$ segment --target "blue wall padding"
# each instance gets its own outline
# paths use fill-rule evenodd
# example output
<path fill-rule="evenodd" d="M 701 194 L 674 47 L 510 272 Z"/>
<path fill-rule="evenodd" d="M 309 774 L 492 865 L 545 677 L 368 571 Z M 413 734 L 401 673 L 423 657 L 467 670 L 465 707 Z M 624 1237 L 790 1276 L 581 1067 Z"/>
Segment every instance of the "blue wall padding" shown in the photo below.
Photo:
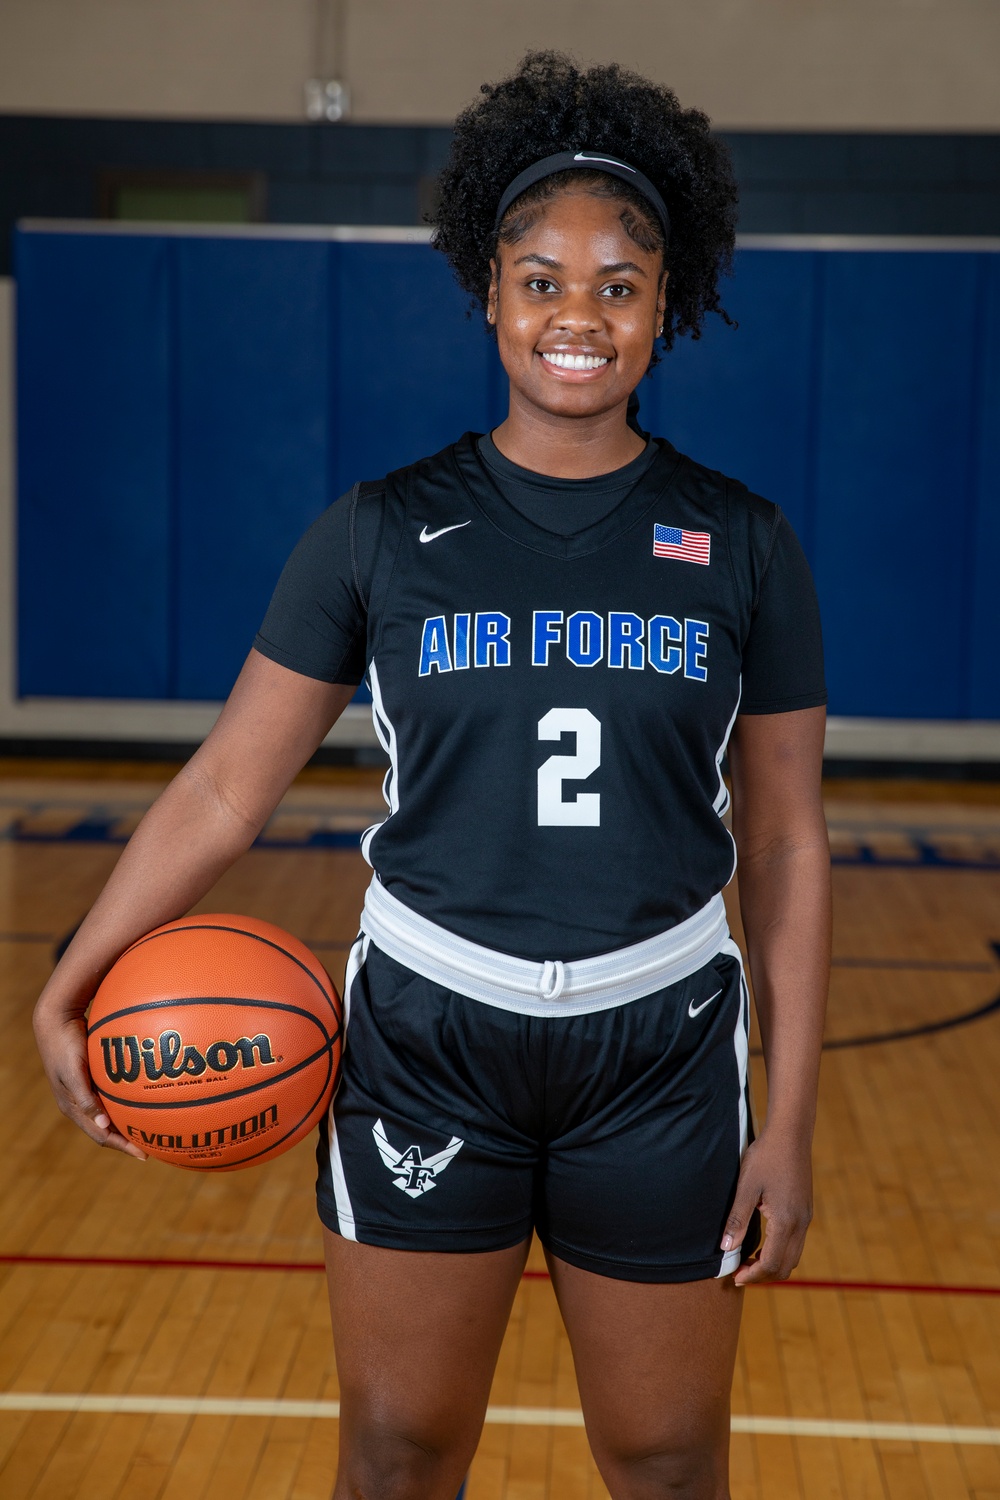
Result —
<path fill-rule="evenodd" d="M 398 244 L 346 243 L 334 247 L 333 372 L 332 432 L 335 494 L 348 490 L 358 478 L 375 478 L 420 456 L 438 451 L 466 429 L 482 431 L 498 424 L 506 413 L 506 386 L 493 345 L 467 317 L 465 300 L 458 292 L 444 257 L 424 248 Z"/>
<path fill-rule="evenodd" d="M 724 306 L 739 325 L 736 332 L 715 316 L 708 318 L 700 340 L 682 339 L 640 388 L 642 426 L 667 435 L 676 446 L 707 464 L 743 480 L 760 493 L 779 500 L 806 546 L 809 539 L 812 429 L 813 425 L 816 280 L 822 257 L 812 252 L 783 253 L 748 250 L 739 253 L 737 277 L 723 284 Z"/>
<path fill-rule="evenodd" d="M 978 402 L 974 484 L 974 522 L 966 538 L 971 601 L 970 628 L 969 712 L 973 718 L 991 718 L 1000 714 L 1000 343 L 1000 255 L 980 258 L 983 316 L 978 329 L 977 372 L 980 395 Z"/>
<path fill-rule="evenodd" d="M 357 478 L 370 478 L 503 418 L 505 385 L 494 348 L 466 309 L 443 260 L 422 244 L 332 242 L 295 238 L 22 231 L 18 243 L 19 399 L 20 693 L 28 695 L 214 699 L 224 696 L 240 667 L 285 556 L 308 523 Z M 995 582 L 1000 546 L 1000 255 L 989 251 L 744 250 L 723 298 L 740 329 L 711 318 L 701 341 L 683 341 L 641 387 L 641 421 L 702 461 L 735 475 L 784 506 L 810 555 L 823 605 L 832 711 L 849 715 L 954 718 L 1000 718 L 1000 589 Z"/>
<path fill-rule="evenodd" d="M 21 692 L 76 696 L 163 698 L 171 692 L 169 628 L 171 587 L 172 445 L 171 440 L 169 255 L 163 241 L 47 234 L 21 238 L 18 268 L 19 507 L 18 514 L 19 679 Z"/>
<path fill-rule="evenodd" d="M 901 253 L 879 255 L 849 254 L 832 258 L 826 268 L 816 471 L 815 569 L 827 630 L 842 647 L 831 656 L 828 673 L 831 698 L 862 714 L 955 718 L 969 713 L 966 660 L 977 644 L 971 638 L 966 552 L 972 524 L 976 383 L 977 266 L 975 257 Z"/>
<path fill-rule="evenodd" d="M 330 390 L 329 286 L 327 246 L 312 242 L 191 239 L 177 242 L 174 314 L 177 337 L 175 373 L 176 428 L 174 681 L 171 696 L 196 700 L 223 696 L 240 668 L 274 585 L 277 567 L 301 534 L 333 498 L 328 481 Z"/>

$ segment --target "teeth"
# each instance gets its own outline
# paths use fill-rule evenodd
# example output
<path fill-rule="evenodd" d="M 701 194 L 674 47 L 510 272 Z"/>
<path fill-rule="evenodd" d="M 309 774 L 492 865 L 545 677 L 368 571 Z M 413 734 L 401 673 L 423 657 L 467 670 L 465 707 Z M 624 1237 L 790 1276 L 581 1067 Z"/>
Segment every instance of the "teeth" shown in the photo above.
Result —
<path fill-rule="evenodd" d="M 558 352 L 554 353 L 544 353 L 542 356 L 545 361 L 559 368 L 575 370 L 586 370 L 599 368 L 609 363 L 607 358 L 588 355 L 574 355 Z"/>

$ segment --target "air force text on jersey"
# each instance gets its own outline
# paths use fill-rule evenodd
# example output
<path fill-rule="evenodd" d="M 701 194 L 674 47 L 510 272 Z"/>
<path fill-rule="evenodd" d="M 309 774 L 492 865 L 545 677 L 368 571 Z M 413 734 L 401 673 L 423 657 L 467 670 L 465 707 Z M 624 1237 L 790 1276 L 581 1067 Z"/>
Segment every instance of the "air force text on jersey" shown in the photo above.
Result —
<path fill-rule="evenodd" d="M 707 656 L 709 629 L 708 622 L 659 614 L 647 619 L 628 611 L 610 611 L 605 615 L 584 609 L 564 614 L 564 610 L 534 610 L 529 637 L 526 631 L 523 648 L 518 645 L 510 616 L 497 610 L 427 616 L 423 624 L 419 661 L 420 677 L 473 667 L 510 666 L 513 649 L 530 651 L 530 665 L 545 668 L 561 657 L 580 668 L 592 668 L 602 663 L 612 669 L 644 670 L 647 666 L 664 675 L 682 672 L 685 678 L 703 682 L 708 680 Z"/>

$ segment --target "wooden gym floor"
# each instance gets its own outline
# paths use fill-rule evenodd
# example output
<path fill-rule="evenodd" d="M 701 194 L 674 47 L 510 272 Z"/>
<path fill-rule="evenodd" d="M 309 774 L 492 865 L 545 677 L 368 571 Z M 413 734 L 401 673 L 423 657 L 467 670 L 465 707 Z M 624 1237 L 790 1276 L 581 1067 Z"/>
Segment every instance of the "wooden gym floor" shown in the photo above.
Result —
<path fill-rule="evenodd" d="M 1000 1500 L 1000 812 L 1000 787 L 845 783 L 827 786 L 836 865 L 835 963 L 817 1142 L 817 1216 L 793 1284 L 749 1292 L 733 1400 L 733 1497 L 751 1500 Z M 5 1142 L 0 1160 L 0 1495 L 10 1500 L 326 1500 L 333 1480 L 337 1393 L 312 1197 L 311 1144 L 258 1171 L 209 1179 L 96 1151 L 55 1112 L 30 1040 L 29 1009 L 51 966 L 53 948 L 81 917 L 169 767 L 0 762 L 0 1062 Z M 268 917 L 310 942 L 339 979 L 367 878 L 355 835 L 381 808 L 375 772 L 310 772 L 296 785 L 264 837 L 203 904 Z M 536 1247 L 511 1320 L 468 1493 L 471 1500 L 592 1500 L 605 1494 L 586 1450 L 569 1351 Z"/>

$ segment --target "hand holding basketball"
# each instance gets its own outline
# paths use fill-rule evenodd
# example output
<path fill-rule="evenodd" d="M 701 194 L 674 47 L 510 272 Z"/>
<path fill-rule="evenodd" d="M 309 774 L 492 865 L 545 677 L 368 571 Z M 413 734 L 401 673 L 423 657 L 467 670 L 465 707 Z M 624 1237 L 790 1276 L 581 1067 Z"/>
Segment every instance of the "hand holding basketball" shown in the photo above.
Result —
<path fill-rule="evenodd" d="M 87 1065 L 86 1021 L 82 1018 L 86 1005 L 70 1013 L 42 1001 L 34 1008 L 33 1025 L 36 1042 L 51 1089 L 61 1112 L 82 1130 L 95 1144 L 117 1150 L 141 1160 L 146 1160 L 146 1154 L 115 1130 L 100 1098 L 95 1094 Z"/>

